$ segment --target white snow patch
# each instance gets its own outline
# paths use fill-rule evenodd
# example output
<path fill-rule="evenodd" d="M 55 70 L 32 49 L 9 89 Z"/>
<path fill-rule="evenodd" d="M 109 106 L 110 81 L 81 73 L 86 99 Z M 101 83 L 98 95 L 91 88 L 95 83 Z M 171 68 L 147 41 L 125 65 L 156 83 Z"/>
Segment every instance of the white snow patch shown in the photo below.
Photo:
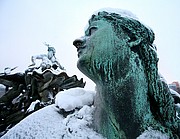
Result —
<path fill-rule="evenodd" d="M 117 8 L 113 8 L 107 7 L 108 8 L 103 8 L 98 10 L 93 13 L 93 14 L 97 15 L 99 11 L 100 12 L 105 11 L 109 13 L 115 13 L 121 15 L 123 17 L 131 18 L 137 20 L 138 20 L 137 16 L 130 11 L 122 9 Z"/>
<path fill-rule="evenodd" d="M 174 95 L 180 98 L 180 94 L 174 90 L 172 89 L 170 89 L 172 95 Z"/>
<path fill-rule="evenodd" d="M 5 85 L 1 84 L 0 85 L 0 89 L 5 89 L 6 88 Z"/>
<path fill-rule="evenodd" d="M 177 107 L 180 108 L 180 103 L 178 103 L 174 105 Z"/>
<path fill-rule="evenodd" d="M 180 103 L 176 103 L 178 104 L 175 104 L 176 111 L 176 115 L 179 120 L 180 120 Z"/>
<path fill-rule="evenodd" d="M 103 137 L 99 134 L 89 127 L 91 125 L 92 121 L 92 113 L 94 109 L 94 108 L 89 106 L 85 106 L 81 109 L 79 111 L 75 111 L 73 114 L 69 115 L 65 118 L 61 115 L 58 112 L 59 108 L 58 110 L 55 105 L 50 105 L 30 115 L 8 131 L 1 139 L 103 139 Z"/>
<path fill-rule="evenodd" d="M 27 108 L 27 112 L 29 112 L 34 111 L 36 104 L 41 103 L 39 102 L 41 101 L 37 100 L 33 102 L 32 102 L 28 109 Z"/>
<path fill-rule="evenodd" d="M 150 128 L 149 129 L 145 131 L 138 137 L 135 139 L 169 139 L 169 137 L 165 134 L 162 133 L 162 132 L 155 130 L 154 130 Z"/>
<path fill-rule="evenodd" d="M 93 104 L 94 96 L 95 96 L 95 92 L 93 91 L 85 91 L 84 89 L 80 88 L 76 87 L 78 88 L 74 88 L 66 90 L 62 92 L 59 92 L 56 96 L 55 100 L 55 104 L 61 109 L 64 109 L 66 111 L 70 111 L 76 108 L 81 108 L 85 105 L 89 105 Z"/>

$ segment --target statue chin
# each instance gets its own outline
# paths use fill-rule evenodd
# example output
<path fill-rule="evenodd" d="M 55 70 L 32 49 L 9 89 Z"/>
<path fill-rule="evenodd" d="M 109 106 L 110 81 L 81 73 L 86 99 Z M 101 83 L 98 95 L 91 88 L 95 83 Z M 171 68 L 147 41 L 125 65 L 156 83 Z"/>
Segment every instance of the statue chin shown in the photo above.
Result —
<path fill-rule="evenodd" d="M 78 60 L 77 65 L 78 69 L 84 74 L 87 76 L 88 76 L 89 72 L 89 67 L 88 66 L 90 61 L 89 61 L 85 58 L 84 57 L 80 57 Z"/>
<path fill-rule="evenodd" d="M 93 71 L 92 68 L 91 61 L 88 59 L 91 59 L 83 56 L 79 58 L 77 64 L 78 69 L 85 75 L 93 81 L 95 80 L 94 72 L 93 74 L 92 71 Z"/>

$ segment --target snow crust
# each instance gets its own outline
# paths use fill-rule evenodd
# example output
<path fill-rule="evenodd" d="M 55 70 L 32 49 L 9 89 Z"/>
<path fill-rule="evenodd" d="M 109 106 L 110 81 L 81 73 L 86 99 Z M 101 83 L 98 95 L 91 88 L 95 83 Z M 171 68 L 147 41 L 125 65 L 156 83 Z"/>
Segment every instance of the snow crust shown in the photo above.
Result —
<path fill-rule="evenodd" d="M 98 10 L 93 13 L 93 14 L 97 15 L 99 11 L 100 12 L 105 11 L 109 13 L 116 13 L 122 16 L 123 17 L 131 18 L 137 20 L 138 20 L 137 16 L 130 11 L 122 9 L 113 8 L 107 7 L 108 8 L 103 8 Z"/>
<path fill-rule="evenodd" d="M 139 139 L 169 139 L 169 137 L 165 134 L 164 134 L 159 131 L 153 130 L 150 128 L 149 129 L 145 131 L 138 137 L 136 138 Z"/>
<path fill-rule="evenodd" d="M 58 113 L 58 109 L 54 105 L 50 105 L 32 114 L 23 120 L 18 124 L 7 132 L 1 139 L 89 139 L 103 139 L 103 138 L 100 134 L 96 133 L 93 129 L 88 127 L 91 123 L 92 121 L 92 117 L 93 107 L 88 106 L 84 106 L 83 108 L 78 111 L 75 111 L 75 113 L 69 115 L 65 118 L 61 115 Z"/>

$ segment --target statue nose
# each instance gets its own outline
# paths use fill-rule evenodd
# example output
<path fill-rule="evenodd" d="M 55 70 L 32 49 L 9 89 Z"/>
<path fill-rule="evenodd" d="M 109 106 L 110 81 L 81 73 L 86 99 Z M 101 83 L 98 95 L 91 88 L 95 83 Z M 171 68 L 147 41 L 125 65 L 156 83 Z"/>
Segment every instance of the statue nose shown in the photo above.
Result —
<path fill-rule="evenodd" d="M 83 46 L 83 45 L 85 41 L 84 37 L 82 37 L 77 39 L 75 40 L 74 40 L 73 44 L 77 49 L 82 46 Z"/>

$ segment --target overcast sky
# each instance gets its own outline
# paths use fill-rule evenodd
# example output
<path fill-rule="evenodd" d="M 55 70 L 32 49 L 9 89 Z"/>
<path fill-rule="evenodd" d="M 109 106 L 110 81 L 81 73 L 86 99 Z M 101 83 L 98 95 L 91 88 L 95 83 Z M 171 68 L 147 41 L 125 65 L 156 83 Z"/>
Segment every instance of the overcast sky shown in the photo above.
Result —
<path fill-rule="evenodd" d="M 99 9 L 107 7 L 125 9 L 132 12 L 145 24 L 151 27 L 155 33 L 156 37 L 155 42 L 158 50 L 157 52 L 160 59 L 159 62 L 159 70 L 170 84 L 173 81 L 180 81 L 180 15 L 179 17 L 180 9 L 180 0 L 106 0 L 0 0 L 0 72 L 3 72 L 5 67 L 12 67 L 19 66 L 14 72 L 21 71 L 23 72 L 31 63 L 31 55 L 46 54 L 47 52 L 47 47 L 42 42 L 46 42 L 52 45 L 57 50 L 56 56 L 65 68 L 69 76 L 76 74 L 80 80 L 82 77 L 87 83 L 86 89 L 93 89 L 95 85 L 79 71 L 76 66 L 77 60 L 77 53 L 75 48 L 72 44 L 73 40 L 84 35 L 84 29 L 90 16 L 91 16 L 93 12 Z"/>

